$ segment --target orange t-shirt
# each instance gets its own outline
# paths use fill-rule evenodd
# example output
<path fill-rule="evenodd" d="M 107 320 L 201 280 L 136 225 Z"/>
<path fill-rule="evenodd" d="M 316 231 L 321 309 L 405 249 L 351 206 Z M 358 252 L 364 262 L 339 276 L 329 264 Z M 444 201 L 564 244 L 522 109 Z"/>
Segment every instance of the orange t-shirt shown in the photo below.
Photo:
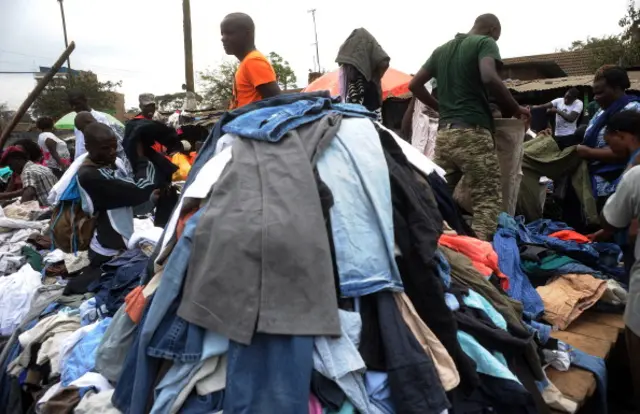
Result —
<path fill-rule="evenodd" d="M 263 99 L 256 87 L 272 82 L 276 82 L 276 75 L 274 70 L 267 58 L 257 50 L 254 50 L 245 57 L 240 64 L 235 75 L 233 90 L 233 97 L 230 105 L 230 109 L 235 109 Z"/>

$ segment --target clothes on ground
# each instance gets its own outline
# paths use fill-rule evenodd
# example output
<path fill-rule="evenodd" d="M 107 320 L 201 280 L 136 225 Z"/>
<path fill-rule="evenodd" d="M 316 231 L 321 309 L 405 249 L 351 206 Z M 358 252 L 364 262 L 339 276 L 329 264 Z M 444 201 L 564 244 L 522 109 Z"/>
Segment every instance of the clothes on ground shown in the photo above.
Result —
<path fill-rule="evenodd" d="M 544 303 L 544 319 L 553 325 L 557 329 L 564 330 L 586 310 L 593 306 L 602 296 L 606 290 L 606 281 L 587 275 L 568 274 L 559 277 L 547 285 L 539 287 L 536 289 Z"/>

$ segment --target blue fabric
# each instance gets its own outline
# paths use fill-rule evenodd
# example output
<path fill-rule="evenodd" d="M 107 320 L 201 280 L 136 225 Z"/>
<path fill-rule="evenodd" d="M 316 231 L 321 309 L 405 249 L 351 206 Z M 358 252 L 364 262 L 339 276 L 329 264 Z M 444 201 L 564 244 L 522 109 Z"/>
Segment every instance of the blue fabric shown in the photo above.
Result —
<path fill-rule="evenodd" d="M 474 337 L 463 331 L 457 331 L 457 338 L 463 350 L 476 364 L 476 371 L 480 373 L 495 377 L 520 382 L 510 370 L 507 365 L 506 360 L 503 354 L 499 352 L 492 353 L 482 346 Z"/>
<path fill-rule="evenodd" d="M 97 322 L 97 326 L 83 337 L 78 342 L 73 348 L 68 356 L 62 361 L 61 368 L 61 383 L 64 387 L 68 387 L 72 382 L 78 379 L 88 372 L 91 372 L 95 367 L 96 352 L 103 338 L 104 334 L 111 322 L 111 318 L 106 318 L 101 321 Z"/>
<path fill-rule="evenodd" d="M 9 397 L 11 388 L 10 383 L 10 377 L 7 371 L 8 364 L 16 359 L 22 351 L 19 341 L 16 340 L 8 353 L 6 358 L 0 366 L 0 413 L 5 414 L 6 410 L 9 405 Z"/>
<path fill-rule="evenodd" d="M 506 213 L 502 212 L 499 216 L 498 221 L 498 229 L 494 237 L 493 246 L 499 258 L 498 262 L 500 271 L 509 277 L 509 286 L 507 293 L 510 297 L 521 302 L 525 313 L 531 316 L 532 319 L 536 319 L 544 313 L 544 305 L 540 296 L 522 270 L 520 263 L 520 254 L 517 242 L 517 232 L 518 226 L 515 220 Z"/>
<path fill-rule="evenodd" d="M 152 389 L 160 364 L 160 359 L 149 356 L 158 350 L 168 357 L 174 357 L 179 360 L 182 353 L 185 361 L 200 359 L 202 342 L 188 344 L 191 349 L 186 349 L 187 342 L 183 340 L 173 341 L 171 337 L 165 338 L 164 334 L 173 332 L 174 321 L 179 323 L 178 316 L 169 312 L 177 300 L 181 291 L 188 264 L 192 251 L 193 238 L 202 210 L 198 210 L 186 223 L 184 231 L 174 247 L 165 265 L 160 283 L 148 307 L 147 315 L 144 321 L 140 323 L 139 332 L 132 349 L 125 362 L 123 372 L 129 373 L 121 377 L 126 377 L 130 390 L 121 389 L 119 382 L 114 393 L 114 404 L 117 408 L 126 413 L 137 413 L 145 411 L 148 396 Z M 189 330 L 181 330 L 182 335 L 188 335 Z M 159 336 L 153 338 L 157 331 Z M 195 355 L 188 355 L 184 353 L 190 353 Z M 193 347 L 197 347 L 194 352 Z M 135 352 L 135 356 L 130 355 Z"/>
<path fill-rule="evenodd" d="M 149 297 L 133 340 L 123 364 L 122 373 L 126 373 L 126 375 L 121 375 L 115 387 L 111 401 L 114 406 L 123 413 L 131 413 L 130 408 L 132 401 L 136 376 L 145 374 L 147 375 L 151 372 L 156 372 L 159 366 L 158 361 L 160 360 L 149 358 L 149 364 L 154 366 L 146 366 L 146 371 L 137 372 L 136 370 L 139 352 L 138 352 L 141 339 L 142 330 L 141 328 L 147 320 L 151 303 L 154 295 Z M 146 379 L 149 381 L 153 381 L 153 379 Z"/>
<path fill-rule="evenodd" d="M 451 267 L 446 258 L 440 249 L 436 249 L 436 253 L 434 258 L 436 262 L 438 275 L 444 284 L 445 288 L 449 288 L 451 283 Z"/>
<path fill-rule="evenodd" d="M 90 284 L 87 288 L 89 292 L 95 292 L 96 307 L 101 315 L 106 316 L 113 316 L 122 305 L 127 294 L 137 286 L 139 285 L 141 277 L 145 273 L 149 258 L 139 249 L 127 250 L 121 255 L 102 265 L 102 269 L 103 273 L 100 278 Z"/>
<path fill-rule="evenodd" d="M 334 103 L 331 98 L 308 97 L 288 104 L 263 108 L 241 115 L 223 126 L 222 131 L 226 133 L 232 133 L 244 137 L 264 141 L 277 142 L 289 131 L 317 120 L 332 112 L 340 113 L 345 116 L 358 117 L 367 117 L 375 119 L 376 115 L 370 112 L 362 105 Z"/>
<path fill-rule="evenodd" d="M 605 362 L 602 358 L 590 355 L 576 348 L 570 347 L 571 365 L 584 369 L 593 373 L 595 377 L 597 385 L 598 398 L 600 407 L 598 411 L 601 414 L 607 414 L 607 370 Z"/>
<path fill-rule="evenodd" d="M 622 99 L 607 110 L 599 110 L 590 121 L 587 127 L 584 144 L 594 148 L 604 148 L 609 147 L 605 139 L 607 118 L 614 113 L 624 110 L 630 110 L 640 112 L 640 104 L 637 97 L 625 95 Z M 590 161 L 589 166 L 594 196 L 599 197 L 605 197 L 614 193 L 620 178 L 619 177 L 611 181 L 604 173 L 617 171 L 621 174 L 626 166 L 622 163 L 611 164 L 599 161 Z M 586 137 L 591 137 L 587 142 Z"/>
<path fill-rule="evenodd" d="M 329 91 L 320 91 L 318 92 L 280 95 L 259 101 L 228 112 L 225 112 L 219 120 L 214 126 L 202 147 L 190 171 L 189 175 L 185 184 L 184 189 L 188 188 L 192 183 L 199 172 L 209 159 L 214 156 L 217 143 L 219 139 L 223 134 L 223 126 L 237 118 L 245 114 L 261 109 L 290 104 L 302 100 L 313 98 L 330 98 Z M 183 190 L 182 194 L 186 193 Z"/>
<path fill-rule="evenodd" d="M 331 190 L 334 200 L 334 204 L 330 211 L 332 232 L 341 293 L 344 297 L 359 297 L 385 290 L 403 291 L 401 276 L 395 262 L 393 217 L 389 173 L 380 141 L 370 137 L 378 135 L 371 121 L 343 121 L 334 139 L 318 159 L 317 166 L 321 179 Z"/>
<path fill-rule="evenodd" d="M 371 403 L 374 405 L 384 414 L 395 414 L 394 404 L 391 398 L 391 390 L 388 381 L 388 374 L 384 372 L 368 371 L 364 374 L 366 387 Z"/>
<path fill-rule="evenodd" d="M 179 298 L 173 301 L 152 337 L 147 350 L 147 354 L 152 357 L 166 359 L 184 363 L 195 362 L 201 359 L 203 348 L 203 343 L 205 336 L 205 330 L 198 326 L 188 322 L 177 315 L 177 310 L 179 306 L 180 302 Z"/>
<path fill-rule="evenodd" d="M 176 400 L 181 390 L 185 388 L 207 359 L 221 355 L 228 350 L 229 343 L 228 339 L 214 332 L 207 331 L 204 336 L 200 361 L 188 362 L 175 362 L 159 383 L 155 390 L 155 395 L 154 404 L 151 411 L 152 414 L 160 414 L 166 412 L 168 407 L 172 407 Z M 193 406 L 199 406 L 196 399 Z M 205 402 L 210 401 L 205 398 Z"/>
<path fill-rule="evenodd" d="M 460 304 L 457 298 L 453 294 L 449 293 L 445 293 L 445 301 L 449 309 L 453 311 L 460 309 Z"/>
<path fill-rule="evenodd" d="M 520 216 L 515 219 L 518 225 L 518 239 L 519 243 L 529 243 L 542 245 L 561 253 L 597 270 L 601 270 L 607 273 L 620 271 L 611 268 L 612 258 L 619 258 L 621 253 L 620 247 L 611 243 L 578 243 L 574 241 L 567 241 L 547 236 L 550 234 L 562 230 L 573 230 L 565 224 L 545 219 L 537 220 L 525 226 L 524 223 L 524 218 Z"/>
<path fill-rule="evenodd" d="M 532 320 L 524 320 L 523 322 L 528 332 L 534 335 L 537 341 L 542 345 L 546 344 L 551 336 L 552 326 L 544 323 Z"/>
<path fill-rule="evenodd" d="M 598 116 L 594 116 L 591 120 L 585 133 L 583 144 L 596 149 L 598 142 L 598 137 L 600 132 L 605 126 L 611 116 L 624 109 L 629 103 L 640 101 L 640 97 L 633 95 L 629 95 L 625 94 L 617 100 L 604 111 L 601 110 Z"/>
<path fill-rule="evenodd" d="M 273 335 L 256 333 L 249 346 L 230 341 L 228 354 L 227 377 L 223 412 L 237 414 L 292 414 L 307 413 L 311 380 L 314 338 L 310 336 Z"/>
<path fill-rule="evenodd" d="M 89 299 L 85 301 L 80 305 L 79 310 L 81 318 L 81 326 L 86 326 L 91 324 L 97 321 L 99 317 L 98 315 L 96 301 L 95 297 Z"/>
<path fill-rule="evenodd" d="M 224 402 L 224 390 L 222 390 L 214 393 L 202 396 L 198 395 L 195 391 L 190 394 L 181 408 L 180 413 L 183 414 L 207 414 L 216 413 L 222 410 Z"/>

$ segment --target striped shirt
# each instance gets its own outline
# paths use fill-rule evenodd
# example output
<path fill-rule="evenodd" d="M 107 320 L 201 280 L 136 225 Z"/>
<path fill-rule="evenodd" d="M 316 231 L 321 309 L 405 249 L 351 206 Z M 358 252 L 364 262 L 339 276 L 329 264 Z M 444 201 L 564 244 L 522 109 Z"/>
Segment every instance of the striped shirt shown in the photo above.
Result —
<path fill-rule="evenodd" d="M 28 161 L 25 165 L 21 175 L 22 184 L 24 189 L 31 187 L 35 189 L 37 199 L 41 206 L 45 206 L 49 205 L 47 198 L 50 191 L 57 181 L 56 177 L 53 173 L 50 168 Z"/>

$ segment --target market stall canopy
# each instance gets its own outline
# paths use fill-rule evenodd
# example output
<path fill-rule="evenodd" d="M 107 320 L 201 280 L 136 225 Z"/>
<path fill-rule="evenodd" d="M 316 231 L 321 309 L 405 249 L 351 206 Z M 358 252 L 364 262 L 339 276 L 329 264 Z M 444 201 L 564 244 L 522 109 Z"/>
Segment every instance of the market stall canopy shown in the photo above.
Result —
<path fill-rule="evenodd" d="M 75 125 L 74 126 L 74 121 L 76 116 L 76 112 L 70 112 L 59 119 L 54 125 L 55 128 L 59 130 L 67 130 L 74 129 Z M 112 122 L 124 127 L 122 123 L 110 114 L 106 114 L 107 118 Z"/>
<path fill-rule="evenodd" d="M 412 77 L 409 75 L 389 67 L 382 79 L 383 100 L 392 97 L 398 97 L 409 93 L 408 85 Z M 339 69 L 325 74 L 311 83 L 307 87 L 303 89 L 303 92 L 310 92 L 324 90 L 329 90 L 332 95 L 339 95 Z"/>

